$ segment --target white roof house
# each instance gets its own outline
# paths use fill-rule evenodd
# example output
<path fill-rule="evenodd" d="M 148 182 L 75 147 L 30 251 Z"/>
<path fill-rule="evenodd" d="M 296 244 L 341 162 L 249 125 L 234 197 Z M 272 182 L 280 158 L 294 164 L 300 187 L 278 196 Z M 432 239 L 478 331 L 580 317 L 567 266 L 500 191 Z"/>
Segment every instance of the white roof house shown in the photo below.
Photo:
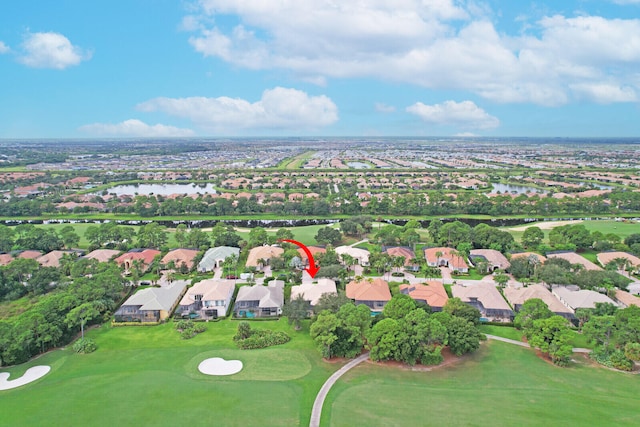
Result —
<path fill-rule="evenodd" d="M 369 264 L 369 256 L 370 254 L 368 250 L 353 247 L 349 246 L 339 246 L 335 248 L 335 252 L 340 256 L 346 254 L 351 256 L 357 260 L 360 265 L 365 266 Z"/>
<path fill-rule="evenodd" d="M 298 295 L 302 295 L 306 301 L 310 301 L 310 306 L 315 306 L 322 295 L 327 293 L 332 294 L 336 294 L 337 292 L 335 281 L 325 278 L 319 279 L 317 284 L 309 283 L 304 283 L 301 285 L 291 287 L 291 300 L 296 299 Z"/>
<path fill-rule="evenodd" d="M 226 258 L 230 256 L 234 256 L 239 257 L 240 249 L 236 247 L 218 246 L 220 247 L 216 247 L 208 249 L 201 260 L 198 265 L 198 271 L 202 272 L 211 271 L 218 267 L 221 267 L 222 263 Z"/>
<path fill-rule="evenodd" d="M 206 279 L 195 284 L 190 288 L 187 291 L 180 302 L 180 311 L 183 313 L 188 313 L 192 311 L 200 313 L 201 317 L 212 317 L 207 312 L 215 310 L 217 316 L 226 316 L 229 310 L 231 301 L 235 288 L 234 280 Z"/>

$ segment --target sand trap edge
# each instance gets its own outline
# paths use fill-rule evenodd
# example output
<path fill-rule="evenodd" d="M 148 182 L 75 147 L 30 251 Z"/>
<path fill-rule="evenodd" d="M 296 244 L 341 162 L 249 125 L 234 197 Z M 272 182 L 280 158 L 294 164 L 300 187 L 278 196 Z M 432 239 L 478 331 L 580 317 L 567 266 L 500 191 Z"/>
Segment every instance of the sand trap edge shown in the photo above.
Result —
<path fill-rule="evenodd" d="M 217 357 L 213 358 L 209 358 L 202 361 L 198 366 L 198 370 L 205 375 L 221 376 L 232 375 L 241 371 L 243 367 L 242 361 L 236 360 L 227 360 Z"/>
<path fill-rule="evenodd" d="M 38 365 L 40 366 L 35 366 L 28 369 L 25 372 L 22 376 L 13 380 L 8 380 L 10 373 L 4 372 L 0 373 L 0 390 L 8 390 L 22 386 L 28 384 L 41 378 L 50 372 L 51 368 L 50 366 L 42 365 Z"/>

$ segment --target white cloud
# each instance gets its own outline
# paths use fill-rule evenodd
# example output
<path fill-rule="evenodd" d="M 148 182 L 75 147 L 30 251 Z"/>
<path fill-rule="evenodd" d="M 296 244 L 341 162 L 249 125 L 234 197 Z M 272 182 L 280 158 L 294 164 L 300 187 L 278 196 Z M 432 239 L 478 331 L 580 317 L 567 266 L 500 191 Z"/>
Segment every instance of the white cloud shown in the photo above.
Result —
<path fill-rule="evenodd" d="M 389 105 L 379 102 L 378 102 L 374 104 L 375 109 L 377 112 L 386 113 L 391 113 L 396 111 L 396 107 Z"/>
<path fill-rule="evenodd" d="M 80 131 L 89 134 L 99 136 L 116 136 L 139 137 L 187 137 L 196 135 L 193 130 L 158 124 L 154 125 L 150 125 L 136 119 L 130 119 L 116 124 L 100 123 L 96 123 L 85 125 L 79 128 Z"/>
<path fill-rule="evenodd" d="M 418 102 L 406 108 L 407 112 L 417 115 L 425 122 L 436 125 L 449 125 L 459 127 L 465 129 L 493 129 L 499 126 L 500 122 L 496 117 L 490 115 L 471 101 L 463 101 L 458 103 L 449 99 L 441 104 L 428 105 Z"/>
<path fill-rule="evenodd" d="M 177 98 L 157 98 L 141 103 L 136 107 L 141 111 L 161 111 L 173 116 L 187 118 L 198 125 L 206 129 L 218 131 L 233 132 L 239 129 L 278 129 L 291 130 L 314 129 L 332 124 L 338 120 L 337 106 L 326 96 L 310 96 L 305 92 L 294 89 L 278 87 L 264 91 L 260 100 L 252 103 L 244 99 L 224 97 L 213 98 L 199 97 Z"/>
<path fill-rule="evenodd" d="M 640 19 L 609 19 L 597 16 L 549 16 L 534 22 L 521 22 L 522 27 L 513 35 L 498 31 L 493 21 L 498 20 L 483 3 L 448 0 L 399 0 L 392 2 L 381 0 L 342 1 L 284 0 L 273 2 L 226 0 L 200 0 L 200 25 L 190 39 L 191 46 L 206 57 L 216 57 L 238 66 L 253 69 L 287 69 L 303 80 L 325 83 L 326 78 L 369 77 L 412 84 L 434 89 L 466 90 L 496 102 L 556 105 L 585 100 L 584 94 L 573 89 L 572 85 L 598 86 L 603 84 L 639 90 L 636 71 L 640 66 Z M 239 24 L 229 28 L 222 26 L 219 17 L 233 15 Z M 611 97 L 624 100 L 629 97 Z"/>
<path fill-rule="evenodd" d="M 61 34 L 53 32 L 41 32 L 37 33 L 28 33 L 25 38 L 21 46 L 23 50 L 23 54 L 18 60 L 29 67 L 40 68 L 64 69 L 70 66 L 78 65 L 82 61 L 87 60 L 91 58 L 91 53 L 85 51 L 78 47 L 71 44 L 70 40 Z"/>
<path fill-rule="evenodd" d="M 640 0 L 612 0 L 613 2 L 614 3 L 622 5 L 635 4 L 640 4 Z"/>
<path fill-rule="evenodd" d="M 638 100 L 637 92 L 633 88 L 628 86 L 622 87 L 613 84 L 601 83 L 595 83 L 593 84 L 586 83 L 582 84 L 577 84 L 569 85 L 579 99 L 583 99 L 601 104 L 606 104 L 622 102 L 634 102 Z"/>
<path fill-rule="evenodd" d="M 0 41 L 0 54 L 4 54 L 9 52 L 10 50 L 9 46 L 8 46 L 2 41 Z"/>

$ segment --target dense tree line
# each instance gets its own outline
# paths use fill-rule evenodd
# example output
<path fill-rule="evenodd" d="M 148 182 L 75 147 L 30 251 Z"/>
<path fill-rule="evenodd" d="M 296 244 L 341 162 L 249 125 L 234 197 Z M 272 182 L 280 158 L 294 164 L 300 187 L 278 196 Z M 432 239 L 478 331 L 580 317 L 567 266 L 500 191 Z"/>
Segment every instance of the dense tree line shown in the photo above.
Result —
<path fill-rule="evenodd" d="M 52 291 L 33 300 L 29 309 L 15 316 L 0 321 L 0 365 L 11 365 L 25 362 L 33 356 L 58 346 L 66 344 L 86 325 L 95 322 L 102 322 L 110 316 L 117 303 L 124 296 L 125 282 L 117 265 L 104 263 L 94 263 L 91 269 L 91 276 L 83 275 L 68 277 Z"/>
<path fill-rule="evenodd" d="M 541 216 L 622 214 L 640 212 L 640 193 L 626 190 L 615 190 L 607 194 L 594 197 L 557 199 L 552 197 L 552 193 L 529 196 L 523 194 L 516 197 L 501 195 L 489 198 L 481 192 L 467 191 L 452 193 L 441 190 L 430 190 L 424 193 L 408 192 L 401 194 L 383 192 L 381 197 L 373 196 L 365 204 L 359 199 L 357 190 L 331 194 L 322 188 L 316 191 L 321 198 L 306 198 L 302 200 L 289 201 L 271 197 L 266 193 L 266 203 L 261 203 L 255 195 L 232 200 L 221 197 L 215 198 L 210 195 L 201 196 L 195 199 L 188 197 L 169 198 L 159 195 L 138 195 L 121 203 L 116 200 L 106 202 L 101 196 L 94 196 L 94 202 L 105 203 L 108 211 L 121 214 L 135 214 L 145 217 L 201 214 L 216 216 L 268 214 L 285 215 L 325 216 L 329 215 L 374 216 L 433 216 L 455 214 L 481 214 L 495 216 L 522 215 L 537 215 Z M 59 212 L 54 203 L 63 201 L 59 186 L 47 190 L 47 194 L 25 198 L 13 197 L 5 203 L 0 203 L 0 216 L 36 216 Z M 90 211 L 89 207 L 76 207 L 78 213 Z M 117 178 L 101 176 L 96 178 L 106 182 Z M 136 177 L 133 175 L 118 177 L 119 180 Z"/>
<path fill-rule="evenodd" d="M 427 365 L 440 364 L 443 359 L 441 352 L 443 347 L 447 345 L 455 355 L 460 355 L 476 350 L 479 346 L 481 335 L 476 326 L 480 317 L 479 311 L 463 303 L 457 298 L 450 299 L 442 312 L 432 313 L 428 306 L 418 304 L 408 296 L 400 294 L 394 296 L 386 305 L 382 314 L 372 320 L 369 309 L 364 305 L 355 305 L 342 295 L 322 297 L 316 309 L 319 313 L 312 323 L 310 333 L 318 349 L 324 357 L 355 357 L 365 349 L 370 350 L 370 358 L 375 361 L 396 360 L 412 365 L 418 362 Z"/>
<path fill-rule="evenodd" d="M 597 306 L 595 310 L 588 310 L 581 313 L 582 320 L 588 319 L 582 326 L 583 334 L 595 345 L 595 349 L 590 356 L 600 363 L 614 368 L 628 371 L 632 369 L 634 361 L 640 361 L 640 307 L 632 306 L 623 309 L 619 309 L 609 304 Z"/>

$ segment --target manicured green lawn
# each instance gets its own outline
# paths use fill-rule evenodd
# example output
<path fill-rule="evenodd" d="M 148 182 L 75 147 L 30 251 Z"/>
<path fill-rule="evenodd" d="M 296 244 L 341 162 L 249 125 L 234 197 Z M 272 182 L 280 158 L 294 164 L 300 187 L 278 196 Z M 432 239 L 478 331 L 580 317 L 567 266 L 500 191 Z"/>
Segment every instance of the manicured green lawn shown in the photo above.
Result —
<path fill-rule="evenodd" d="M 18 377 L 29 367 L 42 364 L 52 366 L 52 371 L 42 379 L 23 387 L 0 392 L 1 424 L 14 426 L 53 425 L 160 425 L 291 426 L 308 424 L 312 403 L 321 385 L 342 363 L 327 363 L 321 360 L 308 334 L 308 322 L 304 323 L 302 331 L 296 332 L 283 320 L 251 323 L 252 327 L 286 331 L 293 339 L 287 344 L 262 350 L 240 351 L 231 340 L 239 321 L 226 320 L 208 324 L 208 330 L 190 340 L 181 340 L 171 324 L 152 327 L 112 327 L 105 325 L 86 333 L 98 343 L 98 351 L 88 355 L 73 354 L 69 349 L 53 351 L 23 365 L 1 370 Z M 640 387 L 636 376 L 575 364 L 568 368 L 557 368 L 536 357 L 532 350 L 490 340 L 483 344 L 479 352 L 454 365 L 425 372 L 365 363 L 340 379 L 330 393 L 324 407 L 322 422 L 325 426 L 367 425 L 372 426 L 443 425 L 486 425 L 489 419 L 491 425 L 637 425 L 640 421 L 636 400 Z M 198 363 L 210 356 L 242 360 L 244 367 L 240 373 L 227 377 L 209 377 L 197 372 Z M 483 332 L 517 339 L 514 328 L 483 325 Z"/>
<path fill-rule="evenodd" d="M 3 425 L 21 426 L 48 425 L 157 425 L 161 426 L 194 425 L 254 426 L 259 425 L 287 426 L 307 424 L 315 394 L 327 377 L 342 365 L 322 362 L 308 335 L 308 325 L 300 332 L 293 331 L 284 319 L 276 322 L 253 322 L 251 327 L 284 330 L 292 336 L 292 341 L 284 345 L 261 350 L 242 351 L 237 349 L 231 340 L 239 322 L 228 320 L 209 324 L 206 332 L 186 341 L 182 340 L 170 324 L 153 327 L 115 327 L 103 326 L 88 333 L 97 343 L 100 349 L 89 355 L 74 355 L 69 349 L 54 351 L 24 365 L 1 370 L 19 376 L 30 366 L 45 364 L 52 366 L 52 371 L 45 377 L 31 384 L 16 389 L 0 392 L 0 411 Z M 228 377 L 210 377 L 199 373 L 196 366 L 209 356 L 243 360 L 244 368 L 239 374 Z"/>
<path fill-rule="evenodd" d="M 482 333 L 520 341 L 523 335 L 521 331 L 513 327 L 506 326 L 486 325 L 480 325 L 479 328 Z"/>
<path fill-rule="evenodd" d="M 428 372 L 405 370 L 366 363 L 357 367 L 341 378 L 327 396 L 321 426 L 353 426 L 356 419 L 357 425 L 376 426 L 537 426 L 564 425 L 568 426 L 597 425 L 635 426 L 640 424 L 640 413 L 637 409 L 637 397 L 640 392 L 640 383 L 635 375 L 625 374 L 575 363 L 570 368 L 558 368 L 538 358 L 532 350 L 489 340 L 478 352 L 451 368 L 441 368 Z"/>
<path fill-rule="evenodd" d="M 591 232 L 599 231 L 605 235 L 610 233 L 618 235 L 622 239 L 631 234 L 640 233 L 640 224 L 633 222 L 626 222 L 611 220 L 589 220 L 580 222 Z M 510 232 L 516 241 L 521 242 L 521 240 L 524 230 L 511 230 L 512 227 L 503 227 L 502 229 Z M 549 230 L 543 230 L 545 237 L 543 242 L 548 243 L 548 238 Z M 531 223 L 527 226 L 538 226 L 538 223 Z M 544 224 L 542 221 L 540 224 Z"/>

